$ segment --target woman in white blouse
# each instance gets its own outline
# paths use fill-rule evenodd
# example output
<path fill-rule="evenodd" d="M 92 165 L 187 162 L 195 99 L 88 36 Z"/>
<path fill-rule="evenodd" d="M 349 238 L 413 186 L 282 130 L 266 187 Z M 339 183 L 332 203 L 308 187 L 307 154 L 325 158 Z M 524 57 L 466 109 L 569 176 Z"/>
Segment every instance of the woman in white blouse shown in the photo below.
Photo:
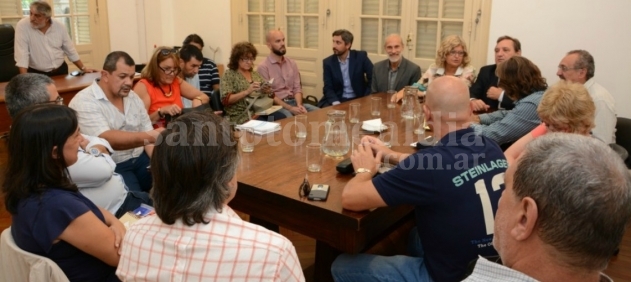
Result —
<path fill-rule="evenodd" d="M 418 86 L 419 90 L 418 95 L 421 96 L 425 95 L 425 90 L 430 83 L 437 77 L 448 75 L 459 77 L 469 86 L 475 81 L 475 71 L 474 67 L 470 65 L 470 56 L 469 58 L 466 44 L 460 36 L 456 35 L 451 35 L 443 39 L 437 52 L 435 63 L 432 64 L 420 79 L 414 86 Z M 403 98 L 403 90 L 401 90 L 391 98 L 397 102 Z"/>

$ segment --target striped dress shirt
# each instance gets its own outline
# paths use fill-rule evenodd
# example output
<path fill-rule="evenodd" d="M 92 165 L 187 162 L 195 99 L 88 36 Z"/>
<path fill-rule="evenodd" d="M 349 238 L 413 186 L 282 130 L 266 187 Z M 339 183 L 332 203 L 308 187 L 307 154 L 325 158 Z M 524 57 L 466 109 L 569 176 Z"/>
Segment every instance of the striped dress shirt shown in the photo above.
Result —
<path fill-rule="evenodd" d="M 206 94 L 210 97 L 213 91 L 213 86 L 220 83 L 220 79 L 217 67 L 215 63 L 211 60 L 204 57 L 202 61 L 202 64 L 200 68 L 198 73 L 199 79 L 199 90 Z"/>
<path fill-rule="evenodd" d="M 511 110 L 499 110 L 492 113 L 479 115 L 480 120 L 480 124 L 471 124 L 476 133 L 486 136 L 500 144 L 504 144 L 515 141 L 528 133 L 541 123 L 537 113 L 537 108 L 543 95 L 544 91 L 537 91 L 515 102 L 515 107 Z"/>
<path fill-rule="evenodd" d="M 60 67 L 64 61 L 64 54 L 68 56 L 69 60 L 72 62 L 78 61 L 80 58 L 64 24 L 54 19 L 51 19 L 51 25 L 45 33 L 33 28 L 31 25 L 29 17 L 25 17 L 18 22 L 16 26 L 14 51 L 14 58 L 18 67 L 25 68 L 30 67 L 39 71 L 48 72 Z"/>
<path fill-rule="evenodd" d="M 148 216 L 136 222 L 128 228 L 122 243 L 122 251 L 116 274 L 123 281 L 304 281 L 304 276 L 294 247 L 288 239 L 263 227 L 244 221 L 228 206 L 224 205 L 221 212 L 209 211 L 204 217 L 208 224 L 199 223 L 188 227 L 180 218 L 172 225 L 164 224 L 157 215 Z"/>

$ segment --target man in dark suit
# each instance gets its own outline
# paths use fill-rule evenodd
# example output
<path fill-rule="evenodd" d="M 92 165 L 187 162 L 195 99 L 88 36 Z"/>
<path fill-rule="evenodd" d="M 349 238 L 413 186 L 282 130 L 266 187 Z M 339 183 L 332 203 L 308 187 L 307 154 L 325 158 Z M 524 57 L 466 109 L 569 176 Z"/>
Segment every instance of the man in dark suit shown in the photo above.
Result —
<path fill-rule="evenodd" d="M 346 30 L 342 29 L 333 32 L 333 44 L 332 46 L 334 54 L 324 59 L 323 62 L 324 83 L 323 96 L 318 105 L 320 107 L 325 107 L 368 95 L 372 92 L 370 88 L 372 77 L 373 65 L 365 51 L 350 50 L 353 40 L 353 34 Z"/>
<path fill-rule="evenodd" d="M 404 48 L 404 44 L 400 35 L 396 34 L 387 35 L 384 45 L 384 49 L 388 55 L 388 59 L 375 63 L 373 71 L 372 84 L 371 88 L 373 93 L 382 92 L 386 92 L 389 90 L 393 90 L 398 91 L 402 89 L 406 86 L 411 85 L 419 80 L 421 76 L 421 68 L 415 63 L 404 58 L 401 54 Z"/>
<path fill-rule="evenodd" d="M 495 110 L 499 108 L 510 109 L 514 107 L 512 100 L 504 95 L 504 90 L 498 87 L 498 78 L 495 73 L 497 65 L 515 55 L 521 55 L 521 45 L 518 39 L 507 36 L 502 36 L 498 38 L 495 48 L 495 64 L 482 67 L 479 72 L 477 79 L 470 89 L 471 104 L 474 111 Z"/>

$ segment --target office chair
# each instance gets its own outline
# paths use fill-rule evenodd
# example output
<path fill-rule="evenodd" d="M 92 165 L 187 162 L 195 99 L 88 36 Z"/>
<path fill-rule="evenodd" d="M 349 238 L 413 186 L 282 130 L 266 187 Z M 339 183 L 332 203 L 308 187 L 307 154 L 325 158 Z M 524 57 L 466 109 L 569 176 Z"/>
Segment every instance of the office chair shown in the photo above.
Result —
<path fill-rule="evenodd" d="M 13 27 L 9 24 L 0 24 L 0 71 L 0 82 L 4 82 L 8 81 L 13 77 L 19 74 L 19 70 L 14 59 L 14 38 L 15 32 Z"/>

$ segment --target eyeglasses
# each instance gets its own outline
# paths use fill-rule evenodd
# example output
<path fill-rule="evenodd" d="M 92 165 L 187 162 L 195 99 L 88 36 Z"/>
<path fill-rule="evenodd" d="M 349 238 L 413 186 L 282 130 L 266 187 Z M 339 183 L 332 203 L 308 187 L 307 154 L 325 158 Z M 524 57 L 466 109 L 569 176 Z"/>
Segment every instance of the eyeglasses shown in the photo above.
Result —
<path fill-rule="evenodd" d="M 63 102 L 64 100 L 62 96 L 57 96 L 57 98 L 56 99 L 52 101 L 48 101 L 40 103 L 41 104 L 50 104 L 63 105 Z"/>
<path fill-rule="evenodd" d="M 169 75 L 173 75 L 171 74 L 177 75 L 182 70 L 179 68 L 171 68 L 163 69 L 162 67 L 158 66 L 159 69 L 165 73 L 163 74 Z"/>
<path fill-rule="evenodd" d="M 161 48 L 160 53 L 162 56 L 166 56 L 172 53 L 175 54 L 177 54 L 179 50 L 175 49 L 162 49 Z"/>
<path fill-rule="evenodd" d="M 308 196 L 310 192 L 311 188 L 311 186 L 308 180 L 308 176 L 306 174 L 305 177 L 302 183 L 299 188 L 299 196 L 302 198 L 304 198 Z"/>
<path fill-rule="evenodd" d="M 559 69 L 563 72 L 566 72 L 570 70 L 578 70 L 583 68 L 569 67 L 563 65 L 559 65 L 558 68 Z"/>
<path fill-rule="evenodd" d="M 457 51 L 453 50 L 449 52 L 449 55 L 456 56 L 460 56 L 460 57 L 465 55 L 465 52 L 463 51 Z"/>
<path fill-rule="evenodd" d="M 254 62 L 255 59 L 253 58 L 241 58 L 240 60 L 244 62 Z"/>

